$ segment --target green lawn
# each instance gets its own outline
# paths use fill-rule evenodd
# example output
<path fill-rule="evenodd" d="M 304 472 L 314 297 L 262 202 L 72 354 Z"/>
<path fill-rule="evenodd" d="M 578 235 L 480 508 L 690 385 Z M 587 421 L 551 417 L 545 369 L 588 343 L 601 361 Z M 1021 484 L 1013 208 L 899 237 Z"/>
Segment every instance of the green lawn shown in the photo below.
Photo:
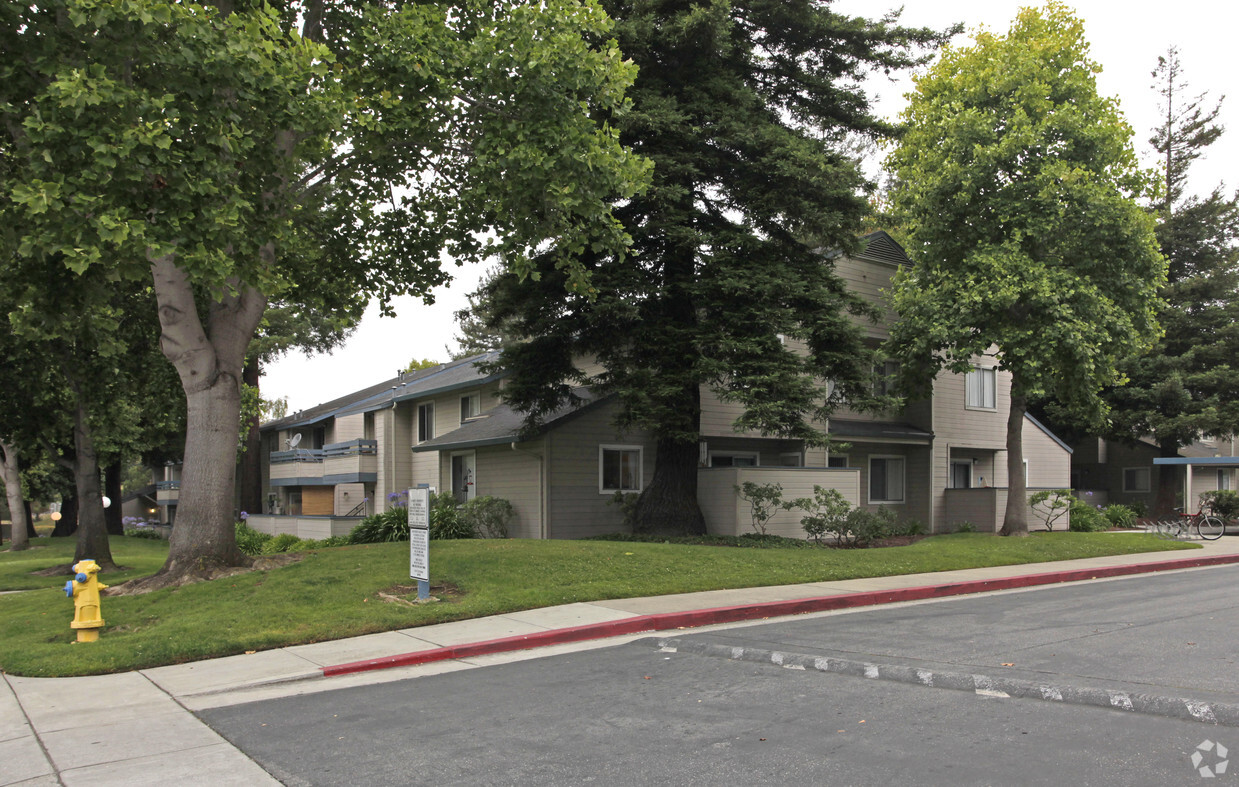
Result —
<path fill-rule="evenodd" d="M 432 544 L 432 585 L 448 583 L 457 590 L 443 602 L 413 607 L 382 601 L 379 592 L 408 596 L 408 561 L 407 542 L 321 549 L 286 567 L 132 597 L 104 597 L 103 612 L 107 625 L 96 645 L 73 645 L 73 604 L 62 591 L 66 577 L 31 579 L 24 571 L 67 561 L 63 545 L 41 546 L 44 552 L 0 553 L 0 589 L 39 586 L 43 589 L 0 597 L 0 669 L 20 676 L 59 676 L 115 672 L 573 602 L 707 590 L 904 574 L 1194 547 L 1139 534 L 1061 533 L 1010 540 L 976 533 L 936 536 L 905 547 L 863 550 L 737 548 L 625 542 L 497 540 L 437 541 Z M 153 571 L 161 561 L 152 549 L 167 549 L 159 542 L 113 538 L 112 552 L 118 563 Z M 117 584 L 116 575 L 100 577 L 107 584 Z"/>

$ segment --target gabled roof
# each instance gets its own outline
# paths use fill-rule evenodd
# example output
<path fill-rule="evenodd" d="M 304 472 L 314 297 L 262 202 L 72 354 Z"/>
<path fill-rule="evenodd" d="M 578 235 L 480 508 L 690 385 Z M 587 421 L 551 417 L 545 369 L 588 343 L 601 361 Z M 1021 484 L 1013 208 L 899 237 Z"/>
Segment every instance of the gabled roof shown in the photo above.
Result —
<path fill-rule="evenodd" d="M 501 404 L 483 414 L 462 424 L 459 428 L 440 436 L 413 446 L 412 451 L 417 452 L 472 448 L 493 445 L 500 445 L 527 440 L 529 435 L 522 435 L 524 415 L 505 404 Z M 609 398 L 599 397 L 587 388 L 577 388 L 572 392 L 581 400 L 579 404 L 566 404 L 546 416 L 537 434 L 542 434 L 561 425 Z"/>
<path fill-rule="evenodd" d="M 879 230 L 862 236 L 862 240 L 866 244 L 862 251 L 853 256 L 857 258 L 882 262 L 895 265 L 905 265 L 912 264 L 903 247 L 898 243 L 885 231 Z"/>
<path fill-rule="evenodd" d="M 263 431 L 310 426 L 335 417 L 383 409 L 398 401 L 432 396 L 451 390 L 479 385 L 499 379 L 503 374 L 485 375 L 477 368 L 477 364 L 497 359 L 498 352 L 491 352 L 404 374 L 339 398 L 261 425 Z"/>
<path fill-rule="evenodd" d="M 1059 438 L 1044 425 L 1030 414 L 1025 413 L 1024 418 L 1029 421 L 1057 444 L 1070 454 L 1073 453 L 1073 449 Z"/>

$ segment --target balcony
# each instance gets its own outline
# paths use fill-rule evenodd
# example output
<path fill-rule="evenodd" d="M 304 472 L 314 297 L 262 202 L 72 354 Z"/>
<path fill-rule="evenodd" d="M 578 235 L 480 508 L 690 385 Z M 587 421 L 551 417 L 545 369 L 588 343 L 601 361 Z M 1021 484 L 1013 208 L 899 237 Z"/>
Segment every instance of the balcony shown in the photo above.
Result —
<path fill-rule="evenodd" d="M 270 482 L 272 486 L 334 485 L 338 484 L 375 482 L 377 478 L 377 440 L 356 439 L 351 441 L 329 444 L 321 449 L 295 449 L 273 452 L 270 456 Z"/>
<path fill-rule="evenodd" d="M 160 481 L 155 484 L 156 496 L 156 500 L 157 504 L 162 505 L 176 504 L 179 499 L 180 480 L 174 480 L 172 481 Z"/>
<path fill-rule="evenodd" d="M 319 485 L 323 484 L 323 449 L 304 449 L 298 448 L 285 451 L 272 452 L 270 456 L 270 485 L 275 486 L 288 486 Z"/>

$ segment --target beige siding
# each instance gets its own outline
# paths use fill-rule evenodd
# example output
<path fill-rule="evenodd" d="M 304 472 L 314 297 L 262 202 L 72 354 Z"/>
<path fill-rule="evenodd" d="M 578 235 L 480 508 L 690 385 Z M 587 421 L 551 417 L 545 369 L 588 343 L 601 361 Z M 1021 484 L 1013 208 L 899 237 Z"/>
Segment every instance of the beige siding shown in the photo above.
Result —
<path fill-rule="evenodd" d="M 971 409 L 966 406 L 966 390 L 965 375 L 946 372 L 939 373 L 934 383 L 933 414 L 933 430 L 937 440 L 956 446 L 979 448 L 1004 449 L 1006 440 L 1006 423 L 1010 400 L 1011 375 L 1000 370 L 996 375 L 996 410 Z"/>
<path fill-rule="evenodd" d="M 334 424 L 333 437 L 326 442 L 331 443 L 345 442 L 364 438 L 364 426 L 365 418 L 363 412 L 335 418 Z"/>
<path fill-rule="evenodd" d="M 509 445 L 476 449 L 476 482 L 477 496 L 488 495 L 509 500 L 516 512 L 516 517 L 509 525 L 509 536 L 515 538 L 540 538 L 542 534 L 542 462 L 543 448 L 542 441 L 520 444 L 515 451 Z"/>
<path fill-rule="evenodd" d="M 743 414 L 743 405 L 735 402 L 723 402 L 710 387 L 702 385 L 701 390 L 701 413 L 700 430 L 703 436 L 737 436 L 760 437 L 762 433 L 755 431 L 737 432 L 734 425 L 736 420 Z"/>
<path fill-rule="evenodd" d="M 1061 446 L 1029 420 L 1025 418 L 1023 432 L 1023 452 L 1028 468 L 1027 487 L 1032 488 L 1066 488 L 1070 486 L 1070 454 Z"/>
<path fill-rule="evenodd" d="M 439 469 L 439 453 L 432 451 L 412 453 L 411 464 L 411 482 L 410 486 L 415 487 L 425 484 L 434 487 L 436 491 L 440 488 Z"/>
<path fill-rule="evenodd" d="M 813 496 L 815 485 L 830 489 L 837 489 L 850 504 L 857 505 L 861 496 L 859 474 L 856 469 L 836 470 L 820 468 L 702 468 L 698 474 L 698 501 L 705 517 L 708 532 L 721 535 L 738 535 L 754 532 L 750 504 L 736 494 L 735 489 L 746 482 L 761 484 L 781 484 L 783 501 Z M 796 508 L 776 512 L 766 524 L 766 533 L 792 538 L 806 538 L 801 522 L 804 512 Z"/>
<path fill-rule="evenodd" d="M 600 445 L 634 445 L 642 448 L 643 489 L 654 475 L 655 441 L 644 433 L 617 434 L 613 426 L 614 405 L 604 405 L 592 409 L 571 420 L 549 434 L 546 442 L 549 447 L 548 474 L 548 538 L 575 538 L 621 531 L 624 527 L 618 507 L 610 503 L 612 495 L 599 493 Z"/>
<path fill-rule="evenodd" d="M 835 273 L 848 284 L 849 289 L 871 303 L 885 307 L 889 301 L 883 290 L 889 290 L 891 281 L 897 269 L 897 265 L 886 263 L 845 257 L 837 259 L 834 263 Z M 888 308 L 883 308 L 883 314 L 876 324 L 866 320 L 860 321 L 868 337 L 883 340 L 889 337 L 888 326 L 894 323 L 897 317 L 893 311 Z"/>
<path fill-rule="evenodd" d="M 881 508 L 891 508 L 900 520 L 918 520 L 927 527 L 931 527 L 931 450 L 926 446 L 868 443 L 853 443 L 851 449 L 847 452 L 849 467 L 859 469 L 860 497 L 860 507 L 875 511 Z M 904 501 L 900 503 L 870 502 L 870 459 L 878 457 L 900 457 L 904 459 Z"/>
<path fill-rule="evenodd" d="M 365 484 L 357 483 L 339 484 L 334 487 L 334 515 L 343 516 L 360 504 L 365 496 Z"/>

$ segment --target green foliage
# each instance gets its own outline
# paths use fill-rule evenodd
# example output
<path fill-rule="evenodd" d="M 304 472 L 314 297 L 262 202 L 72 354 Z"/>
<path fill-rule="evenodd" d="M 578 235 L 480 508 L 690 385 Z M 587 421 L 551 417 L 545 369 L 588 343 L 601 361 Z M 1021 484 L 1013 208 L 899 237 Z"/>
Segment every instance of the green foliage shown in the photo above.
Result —
<path fill-rule="evenodd" d="M 247 555 L 258 555 L 263 553 L 265 544 L 272 539 L 273 535 L 254 530 L 243 522 L 237 522 L 234 529 L 237 546 L 240 551 Z"/>
<path fill-rule="evenodd" d="M 802 526 L 808 536 L 819 544 L 828 533 L 838 538 L 842 535 L 848 513 L 851 507 L 838 490 L 825 488 L 814 484 L 814 498 L 800 498 L 792 502 L 794 506 L 805 511 L 806 515 L 801 520 Z"/>
<path fill-rule="evenodd" d="M 924 523 L 915 519 L 903 520 L 898 526 L 897 524 L 894 535 L 920 536 L 928 534 L 928 529 Z"/>
<path fill-rule="evenodd" d="M 459 516 L 463 528 L 480 537 L 491 538 L 508 538 L 508 526 L 515 515 L 515 509 L 508 500 L 491 496 L 480 496 L 468 501 L 460 507 Z"/>
<path fill-rule="evenodd" d="M 1239 492 L 1231 490 L 1216 490 L 1201 494 L 1201 501 L 1202 507 L 1207 507 L 1213 513 L 1220 517 L 1228 519 L 1239 517 Z"/>
<path fill-rule="evenodd" d="M 162 540 L 164 537 L 161 531 L 149 529 L 126 528 L 123 533 L 126 537 L 143 539 L 158 540 Z"/>
<path fill-rule="evenodd" d="M 348 537 L 350 544 L 378 543 L 409 540 L 408 509 L 402 506 L 395 506 L 383 512 L 367 516 L 351 530 Z"/>
<path fill-rule="evenodd" d="M 1070 520 L 1069 527 L 1072 532 L 1082 533 L 1104 531 L 1109 529 L 1110 523 L 1106 516 L 1097 508 L 1077 499 L 1073 498 L 1070 505 Z"/>
<path fill-rule="evenodd" d="M 777 510 L 787 508 L 782 500 L 783 487 L 780 483 L 768 484 L 758 484 L 747 480 L 743 484 L 734 487 L 735 493 L 743 500 L 749 503 L 752 526 L 756 535 L 765 536 L 767 523 Z"/>
<path fill-rule="evenodd" d="M 430 512 L 430 522 L 429 537 L 433 540 L 460 539 L 468 539 L 475 538 L 477 534 L 470 523 L 461 514 L 461 510 L 452 494 L 448 493 L 441 493 L 432 496 Z"/>
<path fill-rule="evenodd" d="M 412 372 L 431 368 L 439 365 L 439 362 L 429 359 L 420 359 L 414 358 L 409 363 L 402 371 L 407 372 Z"/>
<path fill-rule="evenodd" d="M 840 544 L 846 546 L 865 547 L 874 541 L 891 536 L 897 532 L 896 514 L 888 507 L 882 507 L 874 511 L 857 508 L 848 513 L 844 522 L 844 529 L 840 534 Z"/>
<path fill-rule="evenodd" d="M 1012 374 L 1012 407 L 1017 419 L 1028 397 L 1051 395 L 1082 418 L 1099 419 L 1105 409 L 1101 389 L 1122 382 L 1119 360 L 1152 344 L 1159 332 L 1155 311 L 1166 268 L 1153 231 L 1153 218 L 1135 201 L 1149 186 L 1132 146 L 1132 133 L 1114 100 L 1097 95 L 1097 64 L 1090 60 L 1081 22 L 1064 6 L 1053 1 L 1043 9 L 1022 8 L 1007 35 L 981 31 L 972 46 L 944 48 L 939 60 L 919 80 L 903 117 L 908 129 L 886 164 L 894 179 L 890 203 L 914 264 L 896 275 L 891 302 L 900 319 L 892 330 L 887 352 L 900 362 L 906 390 L 925 393 L 940 368 L 963 373 L 997 346 L 997 364 Z M 1013 504 L 1003 532 L 1026 532 L 1025 507 Z M 1023 480 L 1012 478 L 1013 500 L 1022 504 Z M 1010 444 L 1008 454 L 1018 467 L 1020 447 Z"/>
<path fill-rule="evenodd" d="M 976 533 L 977 529 L 976 525 L 969 521 L 963 521 L 955 523 L 954 530 L 955 533 L 968 533 L 966 534 Z"/>
<path fill-rule="evenodd" d="M 1129 529 L 1137 527 L 1137 514 L 1131 507 L 1121 504 L 1111 504 L 1101 511 L 1111 527 Z"/>
<path fill-rule="evenodd" d="M 277 554 L 292 551 L 297 551 L 298 545 L 303 544 L 302 540 L 297 535 L 290 533 L 284 533 L 275 536 L 264 542 L 262 546 L 262 554 Z"/>
<path fill-rule="evenodd" d="M 1053 489 L 1051 490 L 1041 490 L 1029 496 L 1029 505 L 1042 520 L 1047 531 L 1052 531 L 1056 523 L 1069 511 L 1073 497 L 1070 489 Z"/>
<path fill-rule="evenodd" d="M 626 493 L 622 491 L 617 491 L 608 499 L 608 504 L 618 506 L 621 514 L 623 525 L 631 531 L 635 531 L 636 521 L 636 506 L 640 495 L 633 493 Z"/>

